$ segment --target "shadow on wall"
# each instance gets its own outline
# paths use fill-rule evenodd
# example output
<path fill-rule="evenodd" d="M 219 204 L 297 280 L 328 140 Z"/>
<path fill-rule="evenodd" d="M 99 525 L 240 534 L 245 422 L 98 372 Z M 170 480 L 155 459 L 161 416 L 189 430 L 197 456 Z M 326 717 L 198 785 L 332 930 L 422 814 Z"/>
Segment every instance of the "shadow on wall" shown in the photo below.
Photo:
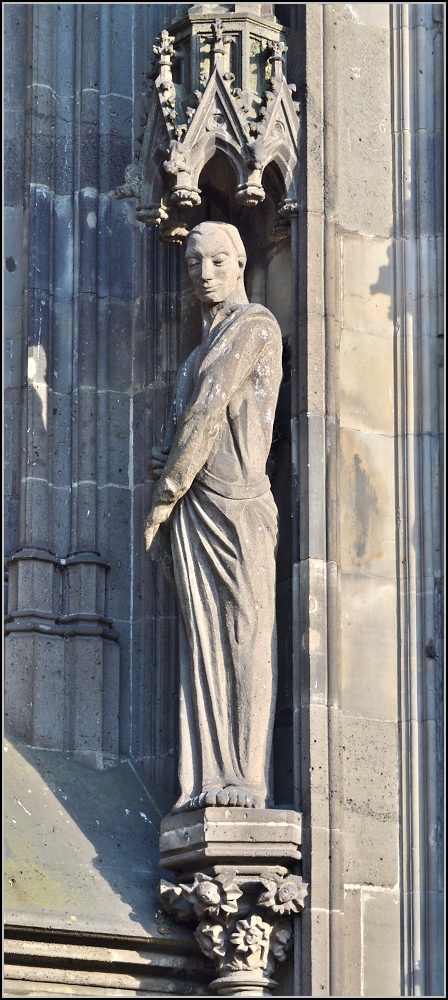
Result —
<path fill-rule="evenodd" d="M 63 932 L 130 937 L 164 948 L 176 947 L 177 952 L 199 957 L 191 961 L 192 971 L 205 968 L 191 931 L 177 925 L 161 910 L 158 898 L 159 862 L 158 840 L 160 820 L 170 805 L 161 793 L 157 799 L 148 793 L 131 761 L 123 761 L 116 768 L 101 772 L 88 769 L 64 753 L 32 749 L 7 736 L 4 741 L 5 785 L 5 913 L 8 926 L 26 927 Z"/>

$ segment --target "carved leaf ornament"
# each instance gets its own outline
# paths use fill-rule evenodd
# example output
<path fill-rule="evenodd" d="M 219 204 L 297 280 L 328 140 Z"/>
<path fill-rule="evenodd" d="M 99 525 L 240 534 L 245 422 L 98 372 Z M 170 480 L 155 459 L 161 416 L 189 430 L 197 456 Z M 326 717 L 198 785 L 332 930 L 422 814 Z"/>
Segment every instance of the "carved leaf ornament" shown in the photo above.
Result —
<path fill-rule="evenodd" d="M 211 24 L 210 43 L 213 69 L 208 77 L 202 67 L 198 75 L 197 86 L 187 100 L 183 99 L 184 88 L 173 82 L 172 63 L 180 56 L 175 47 L 175 36 L 164 29 L 153 48 L 157 64 L 157 72 L 137 162 L 126 169 L 124 185 L 116 190 L 117 198 L 132 197 L 136 198 L 136 217 L 148 226 L 161 225 L 160 237 L 163 241 L 181 243 L 188 233 L 187 218 L 189 209 L 201 201 L 199 178 L 204 167 L 218 149 L 230 159 L 237 178 L 236 201 L 243 206 L 256 206 L 266 198 L 261 177 L 268 163 L 275 163 L 283 179 L 284 197 L 279 212 L 286 219 L 297 209 L 297 145 L 299 126 L 298 116 L 299 108 L 292 98 L 294 87 L 287 84 L 282 70 L 286 46 L 282 41 L 265 42 L 266 59 L 271 65 L 271 76 L 264 91 L 253 104 L 248 92 L 234 86 L 234 73 L 222 71 L 226 40 L 226 24 L 219 17 Z"/>
<path fill-rule="evenodd" d="M 164 880 L 160 884 L 160 896 L 164 909 L 180 921 L 199 922 L 194 934 L 204 955 L 213 960 L 221 975 L 257 973 L 270 976 L 276 961 L 284 961 L 292 942 L 292 927 L 290 918 L 303 909 L 308 887 L 299 876 L 268 873 L 251 876 L 241 876 L 232 871 L 222 873 L 214 878 L 204 873 L 196 873 L 192 882 L 176 886 Z"/>

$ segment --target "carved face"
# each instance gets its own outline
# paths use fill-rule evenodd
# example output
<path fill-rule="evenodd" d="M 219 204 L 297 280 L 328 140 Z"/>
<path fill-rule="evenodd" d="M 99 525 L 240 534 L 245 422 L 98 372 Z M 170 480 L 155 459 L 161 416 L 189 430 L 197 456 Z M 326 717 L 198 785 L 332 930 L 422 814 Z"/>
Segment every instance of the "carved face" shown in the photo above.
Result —
<path fill-rule="evenodd" d="M 198 297 L 200 301 L 210 306 L 223 302 L 234 292 L 239 280 L 242 276 L 244 268 L 244 260 L 238 257 L 237 251 L 224 231 L 219 228 L 213 229 L 211 226 L 207 234 L 193 234 L 188 241 L 186 253 L 186 258 L 189 274 Z"/>

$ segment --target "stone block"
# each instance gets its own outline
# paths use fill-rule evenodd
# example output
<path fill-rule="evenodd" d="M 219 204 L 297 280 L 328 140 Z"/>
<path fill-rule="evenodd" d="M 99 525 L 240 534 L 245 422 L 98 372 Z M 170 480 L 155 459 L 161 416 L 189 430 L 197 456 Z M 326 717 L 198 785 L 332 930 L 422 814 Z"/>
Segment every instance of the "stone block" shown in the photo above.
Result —
<path fill-rule="evenodd" d="M 133 366 L 133 392 L 143 391 L 145 381 L 147 343 L 147 334 L 146 330 L 147 322 L 147 303 L 145 297 L 141 296 L 133 302 L 133 325 L 132 344 Z"/>
<path fill-rule="evenodd" d="M 362 972 L 363 986 L 363 997 L 397 997 L 401 995 L 400 942 L 400 901 L 398 891 L 371 891 L 364 889 L 362 893 L 362 944 L 363 966 Z"/>
<path fill-rule="evenodd" d="M 445 938 L 446 916 L 446 903 L 444 887 L 441 886 L 438 892 L 428 892 L 426 899 L 429 917 L 428 936 L 431 946 L 431 962 L 428 971 L 428 996 L 442 996 L 445 989 Z M 441 851 L 441 859 L 443 856 L 443 851 Z"/>
<path fill-rule="evenodd" d="M 343 328 L 389 338 L 392 345 L 393 333 L 393 268 L 392 245 L 390 239 L 367 239 L 364 235 L 346 235 L 343 239 L 343 275 L 344 285 L 343 308 Z"/>
<path fill-rule="evenodd" d="M 160 847 L 163 867 L 180 871 L 203 869 L 204 863 L 224 870 L 230 866 L 240 871 L 261 866 L 273 866 L 289 864 L 300 859 L 299 846 L 301 842 L 301 815 L 289 810 L 264 810 L 229 807 L 211 807 L 164 818 L 161 824 Z"/>
<path fill-rule="evenodd" d="M 23 319 L 22 306 L 12 309 L 4 308 L 3 317 L 4 343 L 4 383 L 6 393 L 10 388 L 22 386 L 22 329 Z"/>
<path fill-rule="evenodd" d="M 13 452 L 14 428 L 14 408 L 13 404 L 5 402 L 4 407 L 4 427 L 5 431 L 4 442 L 4 494 L 10 497 L 13 492 Z M 16 458 L 16 452 L 14 452 L 14 462 Z"/>
<path fill-rule="evenodd" d="M 362 26 L 378 28 L 388 32 L 390 28 L 390 14 L 389 5 L 385 3 L 351 3 L 343 5 L 343 16 L 344 20 L 350 20 Z"/>
<path fill-rule="evenodd" d="M 96 551 L 97 542 L 96 535 L 96 513 L 97 487 L 95 482 L 84 481 L 72 486 L 73 503 L 75 513 L 74 517 L 75 523 L 72 527 L 72 541 L 71 550 L 76 551 Z"/>
<path fill-rule="evenodd" d="M 398 711 L 397 676 L 390 664 L 397 664 L 397 644 L 395 611 L 396 605 L 396 582 L 355 574 L 343 573 L 341 577 L 341 622 L 342 706 L 347 713 L 374 718 L 396 720 Z"/>
<path fill-rule="evenodd" d="M 393 581 L 396 573 L 396 533 L 394 483 L 393 472 L 395 464 L 395 439 L 389 435 L 364 433 L 346 428 L 340 428 L 340 557 L 342 570 L 351 573 L 360 573 Z"/>
<path fill-rule="evenodd" d="M 64 659 L 66 646 L 63 636 L 55 636 L 35 635 L 33 660 L 34 676 L 32 742 L 34 746 L 58 750 L 64 749 L 66 701 L 66 683 Z"/>
<path fill-rule="evenodd" d="M 72 363 L 73 339 L 73 306 L 71 300 L 53 301 L 53 343 L 52 347 L 53 353 L 53 372 L 52 381 L 55 391 L 69 394 L 72 388 L 73 372 Z"/>
<path fill-rule="evenodd" d="M 384 336 L 345 329 L 341 332 L 340 353 L 340 422 L 342 426 L 366 432 L 392 436 L 394 434 L 395 400 L 393 342 Z"/>
<path fill-rule="evenodd" d="M 328 672 L 327 667 L 326 612 L 326 564 L 319 559 L 301 560 L 300 567 L 300 601 L 301 609 L 300 620 L 306 626 L 300 637 L 300 652 L 302 663 L 301 704 L 306 706 L 311 703 L 325 705 L 327 701 Z"/>
<path fill-rule="evenodd" d="M 392 163 L 390 109 L 390 51 L 389 34 L 380 28 L 360 26 L 353 22 L 341 20 L 335 30 L 336 53 L 337 95 L 333 114 L 336 125 L 336 152 L 338 168 L 336 207 L 336 217 L 345 230 L 380 236 L 390 236 L 392 229 Z"/>
<path fill-rule="evenodd" d="M 343 995 L 349 997 L 358 997 L 362 996 L 361 987 L 361 958 L 362 954 L 361 931 L 361 891 L 359 887 L 346 887 L 344 893 L 344 914 L 343 937 L 344 961 L 344 984 Z"/>
<path fill-rule="evenodd" d="M 74 92 L 74 70 L 76 35 L 76 10 L 69 4 L 58 7 L 53 11 L 55 34 L 57 42 L 55 46 L 55 68 L 54 75 L 56 94 L 61 97 L 72 97 Z"/>
<path fill-rule="evenodd" d="M 316 909 L 311 904 L 310 908 L 306 907 L 300 918 L 302 925 L 302 996 L 331 996 L 330 973 L 330 916 L 328 910 Z"/>
<path fill-rule="evenodd" d="M 129 756 L 129 751 L 135 739 L 139 723 L 139 711 L 136 720 L 135 677 L 134 665 L 131 659 L 131 627 L 129 621 L 114 619 L 114 627 L 119 635 L 120 663 L 119 687 L 120 695 L 119 728 L 119 753 L 125 756 Z M 137 701 L 138 709 L 140 708 Z"/>
<path fill-rule="evenodd" d="M 110 90 L 115 93 L 132 97 L 133 91 L 131 48 L 129 41 L 133 33 L 133 11 L 125 5 L 117 5 L 111 10 L 110 17 Z"/>
<path fill-rule="evenodd" d="M 20 499 L 16 496 L 10 496 L 6 495 L 4 499 L 4 546 L 5 556 L 7 557 L 15 551 L 19 544 L 20 505 Z"/>
<path fill-rule="evenodd" d="M 150 448 L 146 441 L 147 413 L 146 415 L 145 396 L 142 391 L 138 391 L 133 396 L 133 480 L 135 485 L 135 489 L 142 489 L 143 484 L 148 475 L 148 465 L 150 457 Z M 141 514 L 141 525 L 143 522 L 143 514 Z"/>
<path fill-rule="evenodd" d="M 158 783 L 163 784 L 166 755 L 172 758 L 178 752 L 179 738 L 178 732 L 179 718 L 179 642 L 177 619 L 166 614 L 166 602 L 163 615 L 157 615 L 152 621 L 145 635 L 146 647 L 152 654 L 147 666 L 146 677 L 146 704 L 143 708 L 145 724 L 145 745 L 151 747 L 156 759 L 155 767 Z M 156 670 L 156 664 L 163 662 L 167 665 L 162 674 Z"/>
<path fill-rule="evenodd" d="M 322 827 L 318 825 L 318 820 L 312 818 L 310 845 L 311 855 L 310 860 L 311 864 L 310 873 L 310 902 L 313 910 L 329 911 L 330 905 L 330 866 L 329 862 L 330 850 L 330 832 L 328 827 Z M 302 851 L 305 852 L 305 838 Z"/>
<path fill-rule="evenodd" d="M 9 207 L 5 206 L 4 213 L 4 306 L 9 309 L 16 309 L 21 307 L 22 301 L 23 259 L 23 208 L 19 206 Z"/>
<path fill-rule="evenodd" d="M 110 562 L 110 569 L 107 575 L 107 614 L 114 619 L 121 620 L 129 620 L 129 580 L 131 549 L 130 529 L 131 521 L 131 496 L 129 490 L 115 486 L 109 486 L 98 490 L 98 519 L 99 527 L 98 540 L 102 556 Z"/>
<path fill-rule="evenodd" d="M 364 719 L 344 716 L 342 733 L 344 760 L 345 856 L 346 881 L 355 884 L 371 884 L 375 886 L 392 887 L 398 883 L 399 873 L 398 840 L 398 776 L 399 768 L 396 724 L 375 719 Z"/>
<path fill-rule="evenodd" d="M 24 131 L 25 119 L 23 110 L 6 110 L 4 112 L 4 140 L 3 163 L 4 201 L 5 206 L 23 207 L 23 195 L 25 162 L 24 153 Z"/>
<path fill-rule="evenodd" d="M 72 198 L 72 193 L 75 186 L 74 171 L 74 164 L 75 158 L 73 136 L 73 130 L 74 98 L 56 98 L 58 102 L 55 111 L 55 132 L 53 152 L 54 158 L 54 189 L 58 196 L 67 196 Z"/>
<path fill-rule="evenodd" d="M 54 300 L 65 300 L 71 302 L 74 292 L 74 225 L 73 198 L 71 193 L 66 195 L 57 194 L 53 198 L 53 284 Z"/>
<path fill-rule="evenodd" d="M 307 302 L 308 314 L 313 314 L 319 317 L 323 315 L 324 309 L 324 229 L 321 215 L 310 212 L 307 219 L 307 238 L 308 268 L 309 274 L 307 288 Z M 325 367 L 324 363 L 325 339 L 324 327 L 320 336 L 315 336 L 308 341 L 308 367 L 311 374 L 311 378 L 316 387 L 318 392 L 324 394 Z M 316 332 L 320 328 L 316 327 Z"/>
<path fill-rule="evenodd" d="M 25 5 L 11 4 L 4 8 L 4 28 L 6 43 L 4 53 L 4 109 L 19 109 L 23 107 L 26 83 L 26 67 L 24 55 L 26 42 L 26 33 L 27 11 Z"/>
<path fill-rule="evenodd" d="M 54 616 L 55 576 L 55 561 L 45 558 L 21 558 L 19 553 L 19 558 L 15 558 L 9 565 L 9 571 L 11 586 L 11 595 L 14 590 L 17 594 L 17 603 L 12 607 L 11 611 L 19 610 L 36 611 L 46 614 L 50 617 Z M 14 578 L 18 581 L 14 587 L 12 586 Z"/>
<path fill-rule="evenodd" d="M 119 729 L 120 693 L 119 689 L 120 681 L 120 648 L 117 642 L 103 639 L 103 654 L 104 658 L 103 675 L 104 688 L 103 697 L 103 725 L 102 744 L 103 752 L 117 758 L 119 751 Z"/>
<path fill-rule="evenodd" d="M 105 586 L 105 567 L 95 562 L 85 560 L 80 556 L 71 557 L 67 560 L 66 599 L 67 615 L 105 615 L 105 598 L 104 594 Z"/>
<path fill-rule="evenodd" d="M 132 483 L 129 476 L 130 449 L 131 445 L 130 434 L 130 401 L 129 396 L 121 392 L 108 392 L 108 431 L 109 437 L 108 460 L 108 480 L 110 484 L 122 487 L 131 487 Z"/>
<path fill-rule="evenodd" d="M 110 295 L 118 299 L 131 300 L 133 295 L 133 244 L 134 222 L 135 217 L 133 207 L 128 199 L 119 200 L 112 197 L 110 207 L 110 268 L 109 272 L 110 278 Z"/>
<path fill-rule="evenodd" d="M 45 181 L 39 183 L 35 182 L 30 189 L 30 223 L 28 269 L 28 286 L 38 292 L 34 302 L 35 310 L 41 303 L 39 293 L 52 291 L 52 249 L 50 237 L 50 230 L 53 207 L 53 195 Z M 37 308 L 37 317 L 41 311 Z M 45 343 L 41 335 L 40 342 Z M 45 300 L 46 296 L 42 295 L 41 298 Z M 36 334 L 36 344 L 38 339 Z"/>
<path fill-rule="evenodd" d="M 5 725 L 9 727 L 21 738 L 30 740 L 32 732 L 34 685 L 34 637 L 32 633 L 11 633 L 6 635 L 5 642 L 5 664 L 4 671 L 5 693 Z"/>
<path fill-rule="evenodd" d="M 53 487 L 51 500 L 52 510 L 52 529 L 54 549 L 56 553 L 65 553 L 70 551 L 70 524 L 71 502 L 71 490 L 70 486 L 64 487 Z"/>
<path fill-rule="evenodd" d="M 307 785 L 309 781 L 309 794 L 310 798 L 307 804 L 307 816 L 309 812 L 314 835 L 314 826 L 328 828 L 330 824 L 329 807 L 328 733 L 328 710 L 325 704 L 320 705 L 313 703 L 308 707 L 308 719 L 302 736 L 304 740 L 309 736 L 309 744 L 306 748 L 305 755 L 306 765 L 308 770 Z M 304 803 L 307 802 L 308 794 L 304 789 Z"/>
<path fill-rule="evenodd" d="M 112 192 L 123 183 L 124 169 L 133 158 L 133 152 L 132 139 L 133 135 L 132 120 L 133 113 L 132 100 L 115 92 L 106 94 L 100 96 L 99 114 L 99 188 L 101 192 L 108 193 Z"/>
<path fill-rule="evenodd" d="M 71 405 L 71 399 L 69 393 L 52 392 L 50 398 L 51 413 L 52 451 L 52 477 L 54 490 L 65 489 L 69 488 L 71 484 L 71 419 L 72 414 Z M 70 547 L 60 551 L 68 552 Z"/>
<path fill-rule="evenodd" d="M 102 751 L 103 696 L 104 690 L 104 676 L 103 641 L 100 637 L 72 636 L 67 646 L 67 669 L 69 673 L 69 687 L 71 707 L 69 744 L 74 750 L 89 751 Z"/>
<path fill-rule="evenodd" d="M 97 272 L 98 268 L 97 259 L 98 237 L 98 194 L 95 182 L 91 181 L 89 186 L 82 189 L 76 194 L 79 225 L 79 244 L 80 248 L 79 261 L 79 292 L 84 293 L 89 293 L 93 295 L 97 294 Z"/>
<path fill-rule="evenodd" d="M 110 299 L 108 305 L 108 344 L 109 350 L 108 362 L 109 366 L 108 377 L 108 387 L 112 390 L 123 392 L 131 390 L 132 370 L 132 335 L 133 313 L 131 302 L 118 299 Z"/>
<path fill-rule="evenodd" d="M 324 416 L 312 413 L 301 418 L 299 426 L 299 468 L 298 473 L 300 497 L 299 507 L 300 517 L 300 560 L 309 558 L 317 560 L 326 558 L 326 536 L 325 523 L 326 519 L 325 486 L 326 462 L 326 438 Z"/>

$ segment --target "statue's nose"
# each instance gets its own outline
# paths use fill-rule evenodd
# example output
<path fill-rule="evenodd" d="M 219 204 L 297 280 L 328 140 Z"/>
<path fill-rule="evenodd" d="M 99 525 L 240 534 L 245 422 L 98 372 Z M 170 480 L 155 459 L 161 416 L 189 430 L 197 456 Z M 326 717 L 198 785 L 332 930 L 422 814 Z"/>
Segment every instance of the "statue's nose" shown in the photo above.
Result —
<path fill-rule="evenodd" d="M 212 262 L 206 258 L 202 260 L 201 271 L 201 276 L 203 280 L 208 280 L 212 275 L 213 271 Z"/>

